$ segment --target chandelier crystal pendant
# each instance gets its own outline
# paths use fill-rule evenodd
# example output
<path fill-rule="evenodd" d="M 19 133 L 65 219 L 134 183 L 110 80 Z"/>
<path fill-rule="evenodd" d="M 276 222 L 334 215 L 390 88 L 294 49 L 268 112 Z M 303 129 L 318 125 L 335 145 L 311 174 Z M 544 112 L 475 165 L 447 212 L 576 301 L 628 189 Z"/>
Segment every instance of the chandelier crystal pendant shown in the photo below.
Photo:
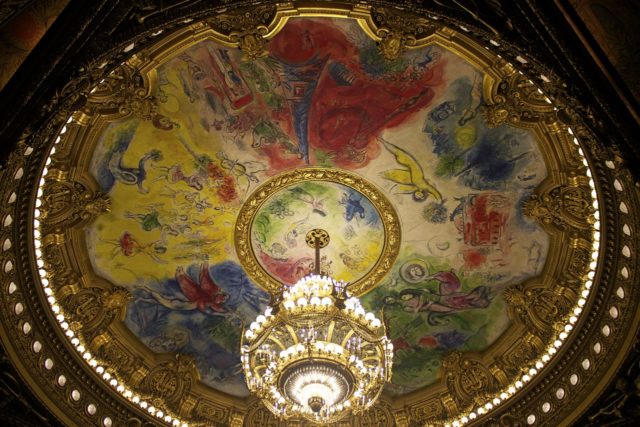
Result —
<path fill-rule="evenodd" d="M 386 382 L 391 381 L 393 346 L 386 334 L 385 325 L 372 313 L 366 313 L 358 298 L 349 295 L 346 284 L 315 273 L 303 278 L 291 287 L 284 288 L 274 299 L 263 315 L 259 315 L 243 333 L 241 351 L 242 365 L 249 390 L 262 399 L 265 406 L 281 419 L 302 418 L 321 423 L 336 421 L 351 413 L 358 414 L 372 406 L 379 396 Z M 328 244 L 328 236 L 324 230 L 312 230 L 307 236 L 307 243 L 316 248 L 316 272 L 318 272 L 319 248 Z"/>

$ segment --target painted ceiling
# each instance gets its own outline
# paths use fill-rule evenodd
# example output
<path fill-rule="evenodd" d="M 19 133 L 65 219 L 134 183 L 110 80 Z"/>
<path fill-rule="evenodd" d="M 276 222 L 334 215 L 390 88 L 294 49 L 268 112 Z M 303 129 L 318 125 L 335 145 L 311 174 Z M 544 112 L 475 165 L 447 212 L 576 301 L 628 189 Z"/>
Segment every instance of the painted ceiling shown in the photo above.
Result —
<path fill-rule="evenodd" d="M 111 200 L 111 211 L 100 216 L 85 229 L 85 242 L 95 273 L 132 293 L 124 324 L 152 353 L 176 352 L 193 356 L 203 383 L 232 396 L 248 396 L 239 365 L 239 338 L 242 327 L 267 307 L 273 283 L 291 284 L 314 269 L 314 251 L 305 244 L 305 234 L 314 227 L 328 230 L 332 243 L 322 251 L 321 269 L 337 279 L 363 284 L 357 290 L 369 310 L 384 311 L 395 348 L 394 377 L 386 392 L 399 396 L 438 382 L 443 360 L 451 351 L 484 352 L 509 328 L 511 321 L 503 296 L 505 288 L 542 274 L 551 240 L 538 224 L 523 214 L 523 204 L 548 174 L 547 165 L 535 133 L 507 125 L 488 127 L 481 111 L 488 76 L 464 58 L 436 44 L 409 50 L 390 62 L 381 55 L 374 41 L 352 19 L 291 19 L 268 44 L 268 55 L 246 62 L 240 51 L 209 39 L 174 54 L 150 72 L 153 96 L 158 100 L 157 120 L 123 119 L 104 125 L 86 149 L 88 170 Z M 246 252 L 238 256 L 238 227 L 246 229 Z M 240 213 L 258 199 L 259 203 L 249 221 Z M 345 172 L 339 180 L 317 178 L 332 171 Z M 289 181 L 281 178 L 296 171 L 309 172 Z M 393 263 L 379 275 L 385 260 Z M 399 244 L 390 248 L 390 240 L 398 237 Z"/>
<path fill-rule="evenodd" d="M 483 425 L 487 423 L 545 425 L 602 421 L 603 412 L 584 413 L 599 398 L 603 408 L 631 402 L 612 377 L 625 375 L 640 319 L 637 258 L 638 192 L 625 155 L 625 132 L 607 128 L 617 121 L 605 108 L 611 100 L 598 76 L 586 78 L 580 61 L 590 57 L 564 51 L 567 35 L 533 5 L 522 6 L 536 16 L 512 16 L 494 33 L 483 13 L 469 16 L 463 5 L 392 5 L 388 2 L 258 2 L 233 2 L 223 6 L 179 1 L 155 5 L 105 5 L 88 16 L 63 19 L 73 29 L 62 37 L 80 44 L 59 44 L 41 68 L 34 66 L 64 31 L 56 28 L 29 63 L 36 86 L 14 81 L 8 98 L 17 104 L 3 131 L 14 148 L 0 172 L 0 342 L 20 377 L 57 418 L 68 425 L 306 426 L 301 420 L 284 420 L 261 403 L 259 393 L 249 395 L 240 369 L 240 335 L 277 293 L 315 269 L 349 283 L 349 292 L 360 297 L 366 309 L 385 321 L 394 349 L 393 378 L 372 408 L 336 422 L 335 426 Z M 324 228 L 331 240 L 317 255 L 307 243 L 308 232 Z M 526 49 L 525 35 L 549 47 L 549 55 Z M 584 89 L 593 82 L 595 105 Z"/>

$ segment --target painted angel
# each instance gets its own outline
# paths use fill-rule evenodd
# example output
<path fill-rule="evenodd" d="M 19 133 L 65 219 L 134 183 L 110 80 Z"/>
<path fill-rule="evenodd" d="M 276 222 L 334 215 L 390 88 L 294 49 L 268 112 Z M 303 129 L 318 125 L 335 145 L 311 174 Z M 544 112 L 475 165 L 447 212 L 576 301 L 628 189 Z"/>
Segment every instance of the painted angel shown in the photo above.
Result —
<path fill-rule="evenodd" d="M 383 177 L 388 180 L 394 182 L 396 187 L 400 193 L 411 194 L 414 201 L 419 202 L 425 201 L 431 195 L 436 201 L 441 203 L 443 199 L 441 194 L 433 184 L 426 179 L 422 168 L 414 156 L 403 149 L 387 141 L 380 137 L 378 139 L 390 153 L 394 155 L 397 163 L 403 167 L 403 169 L 393 169 L 383 172 Z"/>

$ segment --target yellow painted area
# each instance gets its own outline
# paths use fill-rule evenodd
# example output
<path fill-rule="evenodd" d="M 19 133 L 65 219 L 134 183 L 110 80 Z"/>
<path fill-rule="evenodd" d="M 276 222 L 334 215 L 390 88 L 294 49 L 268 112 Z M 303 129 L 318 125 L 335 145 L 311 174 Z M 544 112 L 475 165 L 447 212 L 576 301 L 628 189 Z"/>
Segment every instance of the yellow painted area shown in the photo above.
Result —
<path fill-rule="evenodd" d="M 195 260 L 207 261 L 212 264 L 235 258 L 233 247 L 233 228 L 238 202 L 225 203 L 220 200 L 215 186 L 206 185 L 199 191 L 182 182 L 172 182 L 170 177 L 166 178 L 167 169 L 178 164 L 185 175 L 196 174 L 195 159 L 176 138 L 177 133 L 195 149 L 202 149 L 186 132 L 168 132 L 156 129 L 144 121 L 137 129 L 134 137 L 122 160 L 122 166 L 136 167 L 139 159 L 153 146 L 162 152 L 162 159 L 147 167 L 145 186 L 149 190 L 146 194 L 140 191 L 136 185 L 124 185 L 117 181 L 109 193 L 112 203 L 111 212 L 98 218 L 93 227 L 95 231 L 95 262 L 100 271 L 109 271 L 114 281 L 125 284 L 137 278 L 153 277 L 160 278 L 173 276 L 177 267 L 190 264 Z M 148 230 L 143 229 L 141 216 L 157 212 L 158 227 Z M 125 256 L 126 248 L 121 247 L 120 240 L 125 232 L 129 232 L 134 242 L 130 253 Z M 105 147 L 116 138 L 118 127 L 111 128 L 105 137 Z M 215 149 L 204 153 L 215 159 Z"/>

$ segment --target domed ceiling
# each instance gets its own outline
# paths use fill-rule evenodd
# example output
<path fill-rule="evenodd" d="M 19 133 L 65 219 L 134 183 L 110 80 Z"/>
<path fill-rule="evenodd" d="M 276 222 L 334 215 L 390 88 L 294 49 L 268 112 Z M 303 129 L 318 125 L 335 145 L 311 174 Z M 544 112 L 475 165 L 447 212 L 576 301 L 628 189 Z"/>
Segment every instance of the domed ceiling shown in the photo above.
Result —
<path fill-rule="evenodd" d="M 543 369 L 569 337 L 589 297 L 599 258 L 600 216 L 592 170 L 571 129 L 556 118 L 557 109 L 543 91 L 506 61 L 456 31 L 423 22 L 417 34 L 402 37 L 375 23 L 369 14 L 338 18 L 335 11 L 289 18 L 283 13 L 248 36 L 224 35 L 201 23 L 158 37 L 158 42 L 128 60 L 92 88 L 86 104 L 72 114 L 46 159 L 34 207 L 34 253 L 51 311 L 87 366 L 131 404 L 173 425 L 210 423 L 234 407 L 249 411 L 244 425 L 265 425 L 270 415 L 251 402 L 240 365 L 240 337 L 245 326 L 267 307 L 273 294 L 315 270 L 314 250 L 304 242 L 308 230 L 326 229 L 332 241 L 321 253 L 319 270 L 349 284 L 351 293 L 361 296 L 366 309 L 383 315 L 395 350 L 393 377 L 383 394 L 380 416 L 397 426 L 400 407 L 411 407 L 422 421 L 467 423 L 505 402 Z"/>
<path fill-rule="evenodd" d="M 480 111 L 486 75 L 459 55 L 435 44 L 407 51 L 391 62 L 383 57 L 370 37 L 352 20 L 320 19 L 291 19 L 268 44 L 268 56 L 244 62 L 240 51 L 211 40 L 200 41 L 151 70 L 159 120 L 123 119 L 108 124 L 81 148 L 91 160 L 87 169 L 111 201 L 111 212 L 99 216 L 86 230 L 86 247 L 96 273 L 134 295 L 127 308 L 126 325 L 153 353 L 175 351 L 193 356 L 204 384 L 236 396 L 249 395 L 239 370 L 239 329 L 263 311 L 278 283 L 290 285 L 313 271 L 314 252 L 303 240 L 311 228 L 326 228 L 332 240 L 322 255 L 321 271 L 356 285 L 371 310 L 385 309 L 397 355 L 391 394 L 403 394 L 436 382 L 443 356 L 452 350 L 485 351 L 511 324 L 501 291 L 536 275 L 543 271 L 550 237 L 522 212 L 523 203 L 548 174 L 535 134 L 506 125 L 488 128 Z M 252 214 L 238 215 L 254 203 L 260 205 Z M 390 248 L 389 238 L 400 240 Z"/>

